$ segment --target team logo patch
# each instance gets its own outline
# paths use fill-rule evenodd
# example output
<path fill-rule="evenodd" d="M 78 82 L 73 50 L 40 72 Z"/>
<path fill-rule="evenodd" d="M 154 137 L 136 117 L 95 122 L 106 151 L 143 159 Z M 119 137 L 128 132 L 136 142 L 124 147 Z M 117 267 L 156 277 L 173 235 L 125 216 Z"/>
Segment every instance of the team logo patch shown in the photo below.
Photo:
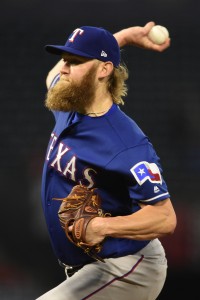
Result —
<path fill-rule="evenodd" d="M 141 185 L 147 180 L 148 180 L 153 183 L 158 183 L 162 184 L 162 180 L 159 168 L 158 167 L 155 163 L 149 163 L 145 161 L 142 161 L 133 166 L 130 170 L 135 178 L 139 185 Z"/>

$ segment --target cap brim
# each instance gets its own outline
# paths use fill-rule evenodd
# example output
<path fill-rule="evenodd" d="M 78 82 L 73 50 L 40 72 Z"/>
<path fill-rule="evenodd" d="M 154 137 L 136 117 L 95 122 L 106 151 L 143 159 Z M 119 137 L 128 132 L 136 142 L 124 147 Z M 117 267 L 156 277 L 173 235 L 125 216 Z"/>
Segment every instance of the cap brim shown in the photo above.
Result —
<path fill-rule="evenodd" d="M 64 52 L 73 54 L 78 55 L 84 57 L 91 58 L 95 58 L 91 55 L 87 54 L 83 52 L 70 47 L 63 46 L 51 45 L 46 45 L 45 48 L 46 51 L 52 54 L 60 55 Z"/>

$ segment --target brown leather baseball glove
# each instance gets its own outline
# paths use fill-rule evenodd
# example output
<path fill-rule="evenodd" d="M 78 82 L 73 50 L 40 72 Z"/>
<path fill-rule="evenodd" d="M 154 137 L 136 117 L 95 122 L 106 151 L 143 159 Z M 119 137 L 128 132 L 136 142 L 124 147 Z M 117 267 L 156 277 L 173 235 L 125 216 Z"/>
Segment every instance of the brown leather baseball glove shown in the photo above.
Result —
<path fill-rule="evenodd" d="M 102 258 L 96 254 L 101 251 L 102 247 L 102 243 L 92 246 L 86 242 L 86 232 L 87 226 L 92 219 L 96 217 L 105 217 L 111 214 L 104 214 L 101 208 L 101 197 L 97 194 L 96 189 L 90 189 L 84 186 L 80 185 L 75 185 L 72 189 L 69 195 L 65 198 L 59 199 L 63 201 L 62 202 L 59 209 L 58 214 L 61 225 L 64 230 L 66 235 L 69 240 L 77 246 L 83 249 L 85 253 L 86 253 L 94 259 L 104 262 Z M 68 227 L 73 225 L 72 233 L 68 231 Z"/>

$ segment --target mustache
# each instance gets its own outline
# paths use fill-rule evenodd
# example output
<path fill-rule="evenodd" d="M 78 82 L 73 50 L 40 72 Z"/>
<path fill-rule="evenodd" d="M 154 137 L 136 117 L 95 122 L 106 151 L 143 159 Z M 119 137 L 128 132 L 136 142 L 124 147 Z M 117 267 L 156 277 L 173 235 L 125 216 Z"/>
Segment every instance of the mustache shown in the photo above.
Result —
<path fill-rule="evenodd" d="M 65 75 L 61 75 L 60 77 L 60 81 L 70 81 L 69 77 Z"/>
<path fill-rule="evenodd" d="M 68 83 L 72 84 L 72 80 L 68 79 L 70 78 L 64 77 L 60 77 L 60 80 L 58 80 L 62 83 L 64 83 L 68 84 Z"/>

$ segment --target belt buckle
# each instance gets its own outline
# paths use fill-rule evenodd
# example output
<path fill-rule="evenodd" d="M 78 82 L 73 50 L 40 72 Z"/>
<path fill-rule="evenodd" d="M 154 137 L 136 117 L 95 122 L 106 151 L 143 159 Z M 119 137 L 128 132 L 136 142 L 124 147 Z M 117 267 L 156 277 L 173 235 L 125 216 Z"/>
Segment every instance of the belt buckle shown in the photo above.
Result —
<path fill-rule="evenodd" d="M 58 261 L 60 266 L 64 268 L 65 270 L 66 275 L 70 277 L 76 272 L 83 267 L 82 265 L 74 266 L 67 265 L 62 262 L 59 260 Z"/>

